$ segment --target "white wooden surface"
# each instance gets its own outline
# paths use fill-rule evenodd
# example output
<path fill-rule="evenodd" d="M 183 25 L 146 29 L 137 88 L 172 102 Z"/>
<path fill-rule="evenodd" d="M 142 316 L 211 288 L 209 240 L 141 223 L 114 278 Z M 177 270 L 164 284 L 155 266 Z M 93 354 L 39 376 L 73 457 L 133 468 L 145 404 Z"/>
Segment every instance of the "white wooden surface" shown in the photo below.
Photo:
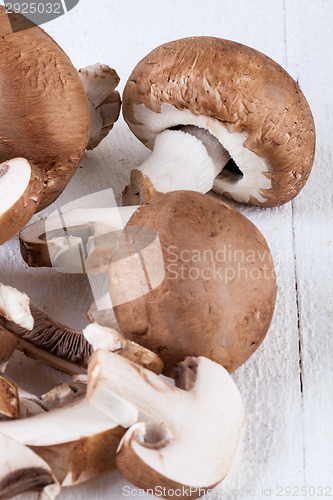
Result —
<path fill-rule="evenodd" d="M 265 236 L 272 250 L 278 274 L 278 300 L 272 324 L 265 341 L 252 358 L 235 373 L 234 378 L 243 395 L 248 413 L 248 428 L 237 462 L 228 478 L 210 497 L 224 500 L 274 498 L 302 495 L 297 486 L 316 486 L 317 490 L 303 490 L 303 498 L 322 498 L 320 487 L 332 487 L 323 492 L 333 496 L 333 334 L 333 289 L 332 282 L 333 260 L 333 140 L 333 64 L 333 3 L 329 0 L 139 0 L 81 0 L 78 6 L 67 15 L 44 26 L 45 30 L 62 46 L 77 67 L 100 61 L 115 67 L 122 80 L 121 89 L 136 62 L 157 45 L 170 40 L 190 35 L 211 35 L 236 40 L 261 50 L 284 66 L 300 84 L 313 110 L 317 129 L 317 151 L 315 165 L 309 181 L 297 199 L 282 208 L 274 209 L 238 208 L 258 226 Z M 24 265 L 19 254 L 17 237 L 0 248 L 0 279 L 29 293 L 34 302 L 58 319 L 79 329 L 87 323 L 84 312 L 92 299 L 84 277 L 61 275 L 52 270 L 31 270 Z M 79 170 L 57 204 L 63 204 L 83 195 L 111 186 L 118 196 L 129 177 L 129 170 L 147 157 L 148 152 L 129 132 L 121 119 L 108 138 L 97 150 L 87 153 Z M 116 471 L 74 488 L 62 490 L 61 500 L 117 500 L 123 497 L 122 487 L 127 484 Z M 20 377 L 26 386 L 36 385 L 31 368 L 34 362 L 28 362 L 27 377 Z M 44 382 L 38 391 L 43 392 L 51 382 Z M 16 355 L 16 362 L 22 366 L 22 359 Z M 289 496 L 287 486 L 295 487 Z M 52 374 L 52 382 L 56 382 L 57 376 Z M 55 205 L 44 214 L 55 209 Z"/>

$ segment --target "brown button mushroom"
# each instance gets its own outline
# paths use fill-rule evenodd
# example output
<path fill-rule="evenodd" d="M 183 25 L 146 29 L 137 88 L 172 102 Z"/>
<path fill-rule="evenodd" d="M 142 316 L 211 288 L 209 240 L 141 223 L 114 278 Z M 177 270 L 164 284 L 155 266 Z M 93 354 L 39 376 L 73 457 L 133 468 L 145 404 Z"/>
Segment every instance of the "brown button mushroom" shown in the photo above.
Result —
<path fill-rule="evenodd" d="M 35 189 L 35 209 L 40 210 L 48 206 L 60 195 L 75 172 L 86 148 L 95 147 L 106 135 L 117 118 L 120 110 L 120 98 L 115 88 L 120 80 L 114 70 L 104 65 L 97 65 L 81 70 L 81 78 L 69 59 L 59 46 L 39 27 L 34 25 L 20 14 L 12 14 L 10 23 L 5 7 L 0 6 L 0 33 L 1 37 L 0 52 L 0 99 L 2 118 L 0 125 L 0 163 L 19 157 L 25 158 L 41 171 L 43 185 Z M 21 220 L 20 229 L 27 221 L 30 206 L 24 218 L 21 210 L 16 209 L 16 214 Z M 12 30 L 13 22 L 22 25 L 20 30 Z"/>
<path fill-rule="evenodd" d="M 138 487 L 158 493 L 165 498 L 199 498 L 225 478 L 231 468 L 244 433 L 246 416 L 242 399 L 232 379 L 223 367 L 203 357 L 186 359 L 178 368 L 176 387 L 156 375 L 130 362 L 104 350 L 97 350 L 89 362 L 87 398 L 96 407 L 124 427 L 129 427 L 118 449 L 116 460 L 118 468 L 125 478 Z"/>
<path fill-rule="evenodd" d="M 245 362 L 263 341 L 270 324 L 275 304 L 276 292 L 274 265 L 265 239 L 256 227 L 237 211 L 221 201 L 196 192 L 175 191 L 165 194 L 157 193 L 152 200 L 139 208 L 130 219 L 117 249 L 113 251 L 109 271 L 109 288 L 116 319 L 124 336 L 157 353 L 165 364 L 165 373 L 170 373 L 173 367 L 187 356 L 205 356 L 221 364 L 230 372 Z M 157 255 L 143 256 L 142 248 L 146 246 L 153 230 L 158 234 L 163 257 L 161 262 Z M 133 299 L 133 290 L 137 283 L 144 292 Z M 163 270 L 166 276 L 161 280 Z M 154 282 L 160 285 L 152 288 Z"/>
<path fill-rule="evenodd" d="M 149 200 L 155 189 L 162 192 L 184 189 L 206 192 L 213 188 L 218 193 L 229 197 L 237 201 L 265 207 L 282 205 L 296 196 L 305 184 L 313 164 L 315 147 L 315 128 L 310 108 L 298 85 L 284 69 L 268 57 L 256 50 L 232 41 L 209 37 L 193 37 L 174 41 L 159 46 L 139 62 L 128 79 L 123 96 L 123 113 L 126 121 L 132 131 L 153 153 L 143 165 L 132 171 L 130 184 L 123 193 L 123 205 L 136 204 Z"/>

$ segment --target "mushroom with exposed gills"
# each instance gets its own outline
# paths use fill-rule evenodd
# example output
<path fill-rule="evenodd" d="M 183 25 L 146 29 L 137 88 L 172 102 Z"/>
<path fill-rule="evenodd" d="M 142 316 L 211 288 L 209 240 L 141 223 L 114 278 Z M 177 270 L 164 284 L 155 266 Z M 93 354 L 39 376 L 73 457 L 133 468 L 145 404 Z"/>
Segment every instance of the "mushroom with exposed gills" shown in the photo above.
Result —
<path fill-rule="evenodd" d="M 113 251 L 109 267 L 109 289 L 116 319 L 122 334 L 159 355 L 165 366 L 165 374 L 172 375 L 173 367 L 188 356 L 205 356 L 220 364 L 231 373 L 249 358 L 259 346 L 265 337 L 271 322 L 276 300 L 276 279 L 273 260 L 268 246 L 262 234 L 248 219 L 227 204 L 210 196 L 190 191 L 175 191 L 167 193 L 158 193 L 148 202 L 137 209 L 127 224 L 117 248 Z M 153 231 L 158 235 L 159 245 L 148 253 L 147 241 Z M 134 295 L 136 284 L 140 285 L 141 294 Z"/>
<path fill-rule="evenodd" d="M 18 217 L 12 228 L 18 230 L 24 226 L 33 213 L 49 206 L 62 192 L 75 172 L 87 147 L 93 148 L 106 136 L 120 112 L 120 97 L 115 88 L 120 80 L 114 70 L 105 65 L 90 66 L 78 72 L 67 56 L 51 37 L 40 28 L 20 14 L 12 13 L 10 22 L 5 7 L 0 5 L 0 34 L 1 38 L 0 51 L 0 101 L 2 115 L 7 118 L 0 121 L 0 163 L 8 164 L 9 159 L 18 158 L 15 165 L 16 182 L 11 193 L 7 194 L 1 186 L 1 200 L 5 192 L 6 198 L 12 198 L 12 204 L 16 203 L 24 192 L 23 186 L 27 177 L 36 177 L 34 185 L 34 195 L 27 199 L 27 209 L 23 215 L 21 205 L 11 207 Z M 31 165 L 31 171 L 23 164 L 21 158 L 25 158 Z M 4 241 L 6 234 L 1 231 L 0 243 Z M 12 31 L 15 23 L 20 25 L 20 29 Z M 10 230 L 7 238 L 13 234 Z M 2 166 L 2 171 L 7 168 Z"/>
<path fill-rule="evenodd" d="M 60 491 L 60 485 L 56 480 L 48 464 L 40 457 L 30 449 L 19 442 L 15 438 L 0 434 L 0 499 L 5 500 L 30 491 L 39 491 L 38 500 L 54 500 Z"/>
<path fill-rule="evenodd" d="M 104 350 L 97 350 L 89 361 L 87 398 L 95 406 L 128 430 L 121 441 L 116 458 L 117 466 L 123 476 L 136 486 L 143 489 L 153 491 L 162 486 L 173 491 L 188 491 L 183 497 L 196 498 L 204 494 L 223 480 L 230 470 L 244 433 L 246 417 L 243 402 L 236 386 L 227 371 L 221 366 L 204 357 L 188 358 L 178 366 L 178 375 L 175 387 L 156 375 L 129 361 Z M 173 497 L 164 493 L 165 498 Z"/>
<path fill-rule="evenodd" d="M 123 96 L 123 115 L 131 130 L 153 153 L 141 166 L 132 170 L 130 183 L 123 193 L 123 205 L 137 204 L 148 201 L 156 190 L 162 192 L 185 189 L 206 192 L 211 189 L 236 201 L 264 207 L 279 206 L 293 199 L 303 187 L 310 173 L 314 159 L 315 143 L 315 128 L 310 108 L 299 86 L 281 66 L 259 51 L 233 41 L 210 37 L 190 37 L 166 43 L 156 48 L 138 63 L 127 81 Z"/>
<path fill-rule="evenodd" d="M 163 369 L 163 364 L 156 354 L 137 344 L 125 338 L 118 332 L 110 328 L 103 327 L 95 323 L 87 326 L 83 333 L 67 327 L 51 319 L 44 313 L 30 304 L 30 299 L 26 294 L 6 285 L 0 284 L 0 328 L 10 335 L 15 335 L 18 339 L 19 346 L 26 355 L 43 361 L 49 365 L 73 375 L 86 373 L 89 359 L 94 350 L 99 347 L 109 349 L 142 365 L 160 374 Z M 1 356 L 2 345 L 0 351 Z"/>

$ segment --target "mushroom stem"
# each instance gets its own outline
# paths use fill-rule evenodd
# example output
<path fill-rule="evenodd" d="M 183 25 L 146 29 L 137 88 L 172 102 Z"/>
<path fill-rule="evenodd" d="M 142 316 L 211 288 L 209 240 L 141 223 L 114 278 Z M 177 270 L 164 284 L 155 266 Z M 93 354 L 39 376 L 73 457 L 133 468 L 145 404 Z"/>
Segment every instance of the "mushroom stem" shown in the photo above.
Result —
<path fill-rule="evenodd" d="M 121 103 L 119 92 L 115 90 L 120 80 L 115 70 L 106 65 L 98 63 L 79 70 L 80 77 L 88 99 L 90 115 L 90 135 L 87 149 L 93 149 L 98 146 L 101 141 L 106 137 L 112 128 L 120 113 Z"/>
<path fill-rule="evenodd" d="M 205 193 L 212 189 L 215 179 L 230 159 L 230 155 L 215 137 L 206 130 L 193 126 L 183 126 L 176 129 L 162 131 L 156 138 L 152 154 L 139 168 L 132 171 L 130 185 L 126 187 L 123 193 L 123 205 L 141 204 L 151 199 L 155 191 L 165 192 L 185 189 Z"/>

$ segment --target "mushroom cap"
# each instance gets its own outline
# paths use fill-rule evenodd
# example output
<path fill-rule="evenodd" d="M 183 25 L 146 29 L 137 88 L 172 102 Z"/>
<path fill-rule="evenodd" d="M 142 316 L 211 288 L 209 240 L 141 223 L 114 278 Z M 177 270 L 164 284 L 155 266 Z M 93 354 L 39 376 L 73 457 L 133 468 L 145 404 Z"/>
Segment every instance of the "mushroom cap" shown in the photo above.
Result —
<path fill-rule="evenodd" d="M 45 185 L 42 197 L 39 203 L 39 211 L 49 205 L 60 195 L 75 172 L 88 143 L 90 122 L 88 101 L 78 73 L 67 56 L 51 37 L 20 14 L 11 14 L 11 23 L 21 24 L 23 29 L 13 32 L 5 7 L 0 6 L 0 32 L 1 36 L 0 53 L 0 101 L 3 119 L 0 124 L 0 163 L 15 157 L 24 157 L 33 163 L 43 172 Z"/>
<path fill-rule="evenodd" d="M 123 96 L 123 115 L 131 130 L 143 143 L 152 148 L 155 135 L 168 128 L 189 124 L 206 127 L 216 137 L 218 128 L 222 126 L 232 133 L 246 133 L 244 147 L 266 160 L 270 164 L 271 188 L 263 190 L 264 202 L 251 197 L 249 203 L 258 206 L 279 206 L 293 199 L 303 187 L 311 171 L 315 149 L 315 127 L 310 108 L 299 86 L 281 66 L 259 51 L 235 42 L 211 37 L 191 37 L 170 42 L 157 47 L 138 63 L 128 79 Z M 165 105 L 181 111 L 188 111 L 192 113 L 178 113 L 176 122 L 173 113 L 163 113 Z M 142 112 L 146 109 L 155 112 L 155 116 Z M 197 121 L 200 116 L 206 117 L 204 121 Z"/>
<path fill-rule="evenodd" d="M 269 327 L 275 306 L 276 292 L 274 265 L 268 245 L 259 230 L 240 213 L 225 203 L 210 196 L 188 191 L 176 191 L 163 194 L 158 192 L 151 201 L 138 208 L 128 223 L 118 249 L 114 250 L 109 269 L 109 287 L 116 318 L 123 334 L 130 339 L 157 353 L 165 364 L 165 373 L 171 374 L 173 366 L 187 356 L 205 356 L 219 363 L 231 372 L 247 360 L 262 342 Z M 144 239 L 144 231 L 148 228 L 157 232 L 163 257 L 165 277 L 161 280 L 161 261 L 149 255 L 150 268 L 140 252 L 135 251 L 136 240 Z M 144 260 L 150 283 L 162 283 L 134 300 L 118 302 L 118 297 L 133 297 L 132 290 L 142 274 L 138 266 L 132 265 L 132 274 L 128 273 L 131 263 L 127 260 L 126 266 L 118 266 L 117 261 L 128 258 L 128 254 L 139 257 L 132 262 Z M 118 274 L 120 268 L 124 268 L 123 275 Z"/>

